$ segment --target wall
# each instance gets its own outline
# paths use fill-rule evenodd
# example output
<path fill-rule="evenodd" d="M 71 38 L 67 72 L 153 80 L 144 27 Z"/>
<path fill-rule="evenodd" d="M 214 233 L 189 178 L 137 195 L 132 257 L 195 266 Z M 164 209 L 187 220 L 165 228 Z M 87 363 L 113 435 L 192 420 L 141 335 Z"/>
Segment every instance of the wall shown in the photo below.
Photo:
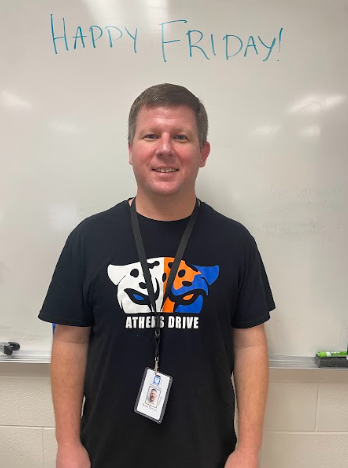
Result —
<path fill-rule="evenodd" d="M 348 218 L 348 111 L 347 0 L 266 0 L 103 0 L 14 0 L 0 2 L 1 60 L 0 112 L 2 118 L 0 190 L 0 253 L 0 341 L 19 341 L 23 352 L 49 350 L 51 341 L 51 328 L 37 319 L 58 256 L 70 231 L 87 216 L 108 208 L 135 194 L 134 180 L 127 154 L 127 116 L 132 102 L 143 89 L 156 83 L 169 82 L 186 86 L 202 99 L 209 115 L 209 139 L 212 149 L 207 165 L 198 176 L 197 195 L 217 210 L 243 223 L 257 239 L 278 307 L 269 327 L 269 348 L 272 355 L 312 356 L 320 349 L 344 349 L 347 343 Z M 107 26 L 122 27 L 123 35 L 118 41 L 115 29 L 111 48 Z M 105 32 L 93 47 L 92 31 L 97 34 L 98 26 Z M 136 53 L 133 38 L 138 30 Z M 68 50 L 63 39 L 65 24 Z"/>
<path fill-rule="evenodd" d="M 270 384 L 260 468 L 348 468 L 348 373 L 344 370 L 290 370 L 270 369 Z M 0 466 L 15 468 L 55 468 L 55 460 L 56 446 L 54 430 L 54 420 L 51 402 L 49 376 L 49 365 L 0 363 Z"/>

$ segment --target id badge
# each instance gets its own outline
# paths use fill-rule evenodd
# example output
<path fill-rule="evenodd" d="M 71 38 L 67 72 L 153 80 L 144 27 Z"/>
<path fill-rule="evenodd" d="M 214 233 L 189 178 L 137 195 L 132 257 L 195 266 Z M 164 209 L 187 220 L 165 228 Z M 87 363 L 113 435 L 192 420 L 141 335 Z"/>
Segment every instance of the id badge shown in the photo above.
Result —
<path fill-rule="evenodd" d="M 154 370 L 146 367 L 144 374 L 138 395 L 134 409 L 135 412 L 152 420 L 158 423 L 161 423 L 164 415 L 173 378 L 167 375 L 157 372 L 157 375 Z"/>

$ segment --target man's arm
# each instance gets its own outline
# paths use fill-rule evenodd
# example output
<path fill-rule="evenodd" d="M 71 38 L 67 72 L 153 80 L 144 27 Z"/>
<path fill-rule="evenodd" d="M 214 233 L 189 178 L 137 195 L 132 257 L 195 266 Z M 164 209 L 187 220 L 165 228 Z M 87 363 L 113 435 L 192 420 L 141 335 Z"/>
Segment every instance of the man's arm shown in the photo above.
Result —
<path fill-rule="evenodd" d="M 268 357 L 267 342 L 263 323 L 262 325 L 246 329 L 239 329 L 233 328 L 233 334 L 235 358 L 234 375 L 238 413 L 238 443 L 235 452 L 231 454 L 226 463 L 225 468 L 257 468 L 258 464 L 258 457 L 262 442 L 262 432 L 268 385 L 268 378 L 269 374 L 268 365 Z"/>
<path fill-rule="evenodd" d="M 56 436 L 58 444 L 57 463 L 56 468 L 90 468 L 90 461 L 87 452 L 82 445 L 80 439 L 80 429 L 81 413 L 83 397 L 83 389 L 86 367 L 88 347 L 91 327 L 77 327 L 57 325 L 55 330 L 52 349 L 51 370 L 51 379 L 52 393 L 56 425 Z"/>

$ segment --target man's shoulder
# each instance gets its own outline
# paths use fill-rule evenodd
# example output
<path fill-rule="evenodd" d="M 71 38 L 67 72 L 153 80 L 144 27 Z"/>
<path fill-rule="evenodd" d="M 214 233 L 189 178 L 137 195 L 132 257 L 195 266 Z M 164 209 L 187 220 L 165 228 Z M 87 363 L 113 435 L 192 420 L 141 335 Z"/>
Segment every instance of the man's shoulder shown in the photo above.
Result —
<path fill-rule="evenodd" d="M 108 209 L 94 214 L 81 221 L 73 230 L 68 237 L 72 241 L 78 241 L 97 236 L 114 228 L 118 225 L 122 225 L 122 219 L 125 219 L 127 215 L 127 200 L 125 200 Z"/>
<path fill-rule="evenodd" d="M 248 239 L 252 238 L 252 236 L 248 229 L 240 222 L 219 212 L 211 206 L 204 202 L 202 202 L 203 213 L 206 221 L 208 221 L 211 226 L 214 230 L 219 230 L 225 232 L 229 235 L 234 235 L 241 238 Z"/>

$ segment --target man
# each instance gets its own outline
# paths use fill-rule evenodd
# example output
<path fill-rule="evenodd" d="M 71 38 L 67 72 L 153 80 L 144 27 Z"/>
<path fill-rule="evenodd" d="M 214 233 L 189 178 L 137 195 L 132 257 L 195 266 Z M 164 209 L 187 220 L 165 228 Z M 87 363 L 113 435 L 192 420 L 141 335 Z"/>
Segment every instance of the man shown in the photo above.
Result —
<path fill-rule="evenodd" d="M 268 379 L 267 345 L 263 325 L 274 305 L 266 274 L 254 239 L 242 225 L 216 212 L 205 203 L 196 201 L 195 183 L 199 168 L 205 166 L 210 150 L 207 139 L 208 121 L 204 105 L 188 89 L 175 85 L 163 84 L 146 89 L 133 103 L 129 118 L 129 161 L 133 168 L 137 184 L 136 198 L 127 200 L 104 212 L 86 219 L 70 234 L 59 260 L 40 315 L 41 319 L 57 323 L 52 350 L 52 386 L 58 446 L 57 468 L 179 468 L 257 468 Z M 159 371 L 173 379 L 161 425 L 134 411 L 145 368 L 154 369 L 155 344 L 154 330 L 160 330 Z M 167 299 L 164 292 L 176 260 L 178 245 L 191 222 L 193 227 Z M 134 215 L 138 223 L 147 259 L 143 269 L 134 237 Z M 238 446 L 234 429 L 234 391 L 231 381 L 232 371 L 234 376 L 238 409 Z M 164 302 L 159 323 L 153 311 L 160 308 Z M 85 400 L 81 423 L 80 418 L 83 396 Z M 146 280 L 146 267 L 152 278 Z"/>
<path fill-rule="evenodd" d="M 153 404 L 153 406 L 156 402 L 157 396 L 157 391 L 155 389 L 151 389 L 149 393 L 148 399 L 148 403 Z"/>

